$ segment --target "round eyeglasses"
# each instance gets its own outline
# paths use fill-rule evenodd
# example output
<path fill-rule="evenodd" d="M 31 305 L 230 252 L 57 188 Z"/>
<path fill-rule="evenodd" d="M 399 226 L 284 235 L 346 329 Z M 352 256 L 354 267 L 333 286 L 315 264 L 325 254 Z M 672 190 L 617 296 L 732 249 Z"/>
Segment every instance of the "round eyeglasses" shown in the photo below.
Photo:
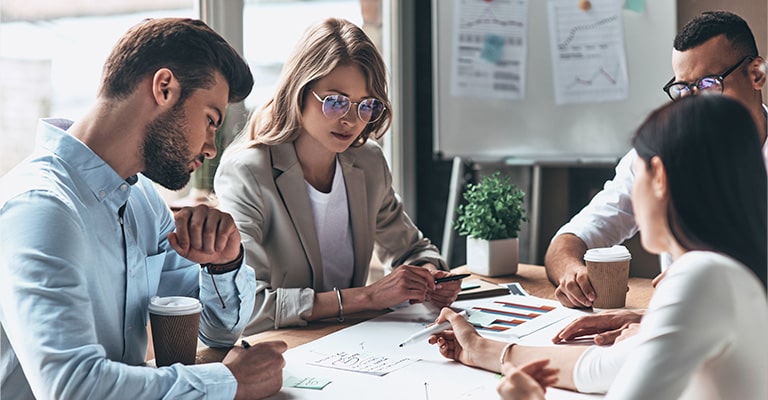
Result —
<path fill-rule="evenodd" d="M 701 78 L 692 83 L 682 82 L 683 81 L 674 82 L 675 77 L 671 78 L 669 82 L 662 88 L 673 101 L 694 93 L 694 88 L 699 92 L 705 94 L 719 94 L 723 92 L 724 88 L 724 79 L 735 70 L 744 62 L 753 60 L 754 56 L 746 56 L 726 71 L 719 75 L 709 75 Z"/>
<path fill-rule="evenodd" d="M 360 120 L 365 123 L 375 123 L 382 115 L 386 108 L 380 100 L 373 98 L 368 98 L 364 99 L 359 102 L 352 102 L 349 97 L 340 94 L 326 96 L 322 99 L 314 90 L 310 90 L 317 100 L 322 103 L 322 113 L 328 119 L 339 119 L 345 117 L 351 109 L 353 104 L 357 104 L 357 115 Z"/>

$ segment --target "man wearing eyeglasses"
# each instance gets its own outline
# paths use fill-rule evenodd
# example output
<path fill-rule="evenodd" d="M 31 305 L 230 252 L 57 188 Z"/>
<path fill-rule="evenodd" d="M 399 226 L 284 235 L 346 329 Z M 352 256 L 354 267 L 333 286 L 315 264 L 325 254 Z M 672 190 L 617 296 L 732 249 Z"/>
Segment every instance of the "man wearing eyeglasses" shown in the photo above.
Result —
<path fill-rule="evenodd" d="M 768 108 L 763 104 L 761 91 L 766 81 L 766 60 L 758 55 L 754 37 L 749 27 L 743 19 L 729 11 L 704 12 L 688 22 L 674 40 L 672 66 L 675 75 L 663 86 L 663 90 L 673 101 L 689 95 L 722 94 L 739 100 L 747 107 L 757 124 L 764 156 L 768 166 L 768 150 L 766 136 Z M 591 307 L 595 294 L 588 279 L 583 257 L 588 248 L 606 247 L 618 244 L 631 237 L 637 232 L 631 201 L 631 189 L 634 178 L 631 168 L 636 156 L 632 149 L 617 165 L 616 174 L 580 213 L 558 231 L 550 244 L 545 259 L 546 271 L 551 282 L 557 286 L 556 296 L 563 305 L 575 308 Z M 597 344 L 611 343 L 620 333 L 623 325 L 639 321 L 641 314 L 628 311 L 609 313 L 599 319 L 595 316 L 588 326 L 583 323 L 563 333 L 566 337 L 582 328 L 590 330 L 579 335 L 601 333 L 594 338 Z M 669 258 L 662 255 L 662 270 L 669 264 Z M 727 132 L 723 132 L 723 140 L 727 140 Z"/>

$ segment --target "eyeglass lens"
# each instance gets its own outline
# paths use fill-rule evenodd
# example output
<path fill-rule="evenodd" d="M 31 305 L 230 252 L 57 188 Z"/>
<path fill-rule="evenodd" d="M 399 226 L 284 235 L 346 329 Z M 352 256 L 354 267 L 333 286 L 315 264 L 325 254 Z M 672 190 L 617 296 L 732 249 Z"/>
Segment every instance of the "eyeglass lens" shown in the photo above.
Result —
<path fill-rule="evenodd" d="M 691 94 L 694 87 L 700 92 L 705 93 L 722 93 L 723 89 L 721 80 L 718 77 L 712 76 L 710 77 L 705 77 L 692 84 L 678 83 L 671 85 L 668 92 L 673 99 L 678 99 L 684 96 Z"/>
<path fill-rule="evenodd" d="M 341 95 L 328 95 L 322 101 L 323 105 L 322 108 L 323 114 L 330 119 L 335 119 L 344 117 L 349 111 L 353 103 L 348 97 Z M 371 123 L 376 121 L 382 115 L 383 107 L 382 102 L 377 99 L 369 98 L 357 103 L 357 114 L 360 120 L 366 123 Z"/>

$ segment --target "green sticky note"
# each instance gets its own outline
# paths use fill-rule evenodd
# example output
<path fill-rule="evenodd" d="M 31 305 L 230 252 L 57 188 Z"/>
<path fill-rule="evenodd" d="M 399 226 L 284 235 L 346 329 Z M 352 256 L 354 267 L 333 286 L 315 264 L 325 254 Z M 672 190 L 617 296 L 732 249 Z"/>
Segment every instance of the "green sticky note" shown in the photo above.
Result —
<path fill-rule="evenodd" d="M 472 325 L 486 327 L 492 325 L 496 321 L 497 317 L 492 314 L 479 311 L 475 311 L 470 313 L 468 320 Z"/>
<path fill-rule="evenodd" d="M 646 1 L 644 0 L 626 0 L 625 4 L 625 8 L 639 13 L 644 13 L 645 11 L 645 5 Z"/>
<path fill-rule="evenodd" d="M 330 383 L 333 381 L 325 378 L 315 377 L 304 377 L 302 378 L 291 376 L 288 377 L 283 380 L 283 387 L 292 387 L 306 389 L 321 390 Z"/>
<path fill-rule="evenodd" d="M 500 36 L 492 34 L 487 34 L 484 41 L 483 48 L 480 57 L 492 63 L 497 63 L 501 59 L 502 55 L 504 42 L 504 38 Z"/>

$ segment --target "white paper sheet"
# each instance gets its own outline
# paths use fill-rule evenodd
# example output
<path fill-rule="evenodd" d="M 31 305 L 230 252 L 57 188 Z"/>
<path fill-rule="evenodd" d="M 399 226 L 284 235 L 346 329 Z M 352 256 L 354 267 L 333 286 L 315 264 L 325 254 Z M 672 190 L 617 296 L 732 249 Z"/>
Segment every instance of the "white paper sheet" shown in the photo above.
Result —
<path fill-rule="evenodd" d="M 548 7 L 549 33 L 556 104 L 599 102 L 622 100 L 628 98 L 628 80 L 622 11 L 623 0 L 591 0 L 591 10 L 585 11 L 580 9 L 576 0 L 549 0 Z"/>
<path fill-rule="evenodd" d="M 304 345 L 288 350 L 285 354 L 286 364 L 284 376 L 299 377 L 306 380 L 331 381 L 320 390 L 284 386 L 272 399 L 343 399 L 354 398 L 377 399 L 425 399 L 428 392 L 429 399 L 497 399 L 496 388 L 499 382 L 499 374 L 465 366 L 442 357 L 436 347 L 425 342 L 412 344 L 401 348 L 399 342 L 434 321 L 438 314 L 437 310 L 417 304 L 344 329 Z M 419 360 L 382 376 L 323 367 L 310 364 L 322 357 L 340 351 L 367 353 L 387 357 L 392 360 L 411 359 Z M 520 343 L 531 345 L 551 345 L 551 338 L 573 318 L 585 312 L 571 310 L 571 315 L 520 339 Z M 586 395 L 550 388 L 546 391 L 548 399 L 598 399 L 602 396 Z M 509 295 L 498 298 L 521 298 Z"/>
<path fill-rule="evenodd" d="M 521 99 L 525 96 L 528 10 L 528 0 L 455 0 L 455 12 L 451 75 L 451 96 L 472 97 L 494 99 Z"/>

